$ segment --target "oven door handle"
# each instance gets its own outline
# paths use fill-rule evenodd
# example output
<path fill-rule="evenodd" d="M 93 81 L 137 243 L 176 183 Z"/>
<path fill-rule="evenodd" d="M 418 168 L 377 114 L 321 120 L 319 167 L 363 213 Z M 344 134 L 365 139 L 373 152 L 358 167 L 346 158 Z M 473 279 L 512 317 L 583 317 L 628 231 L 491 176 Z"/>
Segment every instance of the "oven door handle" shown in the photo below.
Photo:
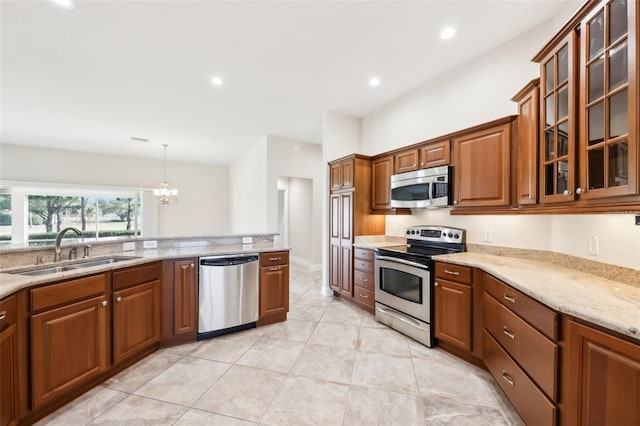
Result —
<path fill-rule="evenodd" d="M 389 310 L 379 306 L 376 306 L 376 310 L 380 311 L 380 312 L 390 316 L 410 325 L 421 329 L 425 329 L 425 326 L 419 322 L 411 318 L 408 318 L 404 315 L 392 310 Z"/>
<path fill-rule="evenodd" d="M 398 258 L 386 256 L 381 256 L 380 255 L 376 256 L 377 261 L 378 260 L 385 260 L 387 261 L 399 263 L 418 268 L 426 270 L 429 270 L 429 267 L 416 262 L 414 262 Z"/>

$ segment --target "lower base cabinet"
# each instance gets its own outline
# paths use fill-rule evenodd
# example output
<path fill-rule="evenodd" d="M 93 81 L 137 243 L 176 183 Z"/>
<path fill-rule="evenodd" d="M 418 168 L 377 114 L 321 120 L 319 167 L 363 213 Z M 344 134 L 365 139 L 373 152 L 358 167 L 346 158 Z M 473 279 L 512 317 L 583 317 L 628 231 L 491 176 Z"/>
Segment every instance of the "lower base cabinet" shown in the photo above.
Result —
<path fill-rule="evenodd" d="M 8 297 L 0 302 L 0 415 L 0 426 L 12 425 L 16 424 L 18 416 L 17 412 L 18 378 L 18 343 L 16 317 L 17 306 L 16 303 L 16 296 L 14 295 Z"/>
<path fill-rule="evenodd" d="M 198 305 L 198 258 L 193 258 L 176 260 L 163 260 L 162 297 L 162 319 L 161 346 L 168 346 L 190 341 L 195 341 L 197 337 Z"/>
<path fill-rule="evenodd" d="M 565 372 L 564 394 L 566 403 L 563 425 L 598 425 L 635 426 L 640 425 L 640 344 L 628 341 L 565 317 L 565 356 L 564 360 Z"/>
<path fill-rule="evenodd" d="M 33 408 L 37 408 L 89 381 L 108 369 L 108 302 L 104 295 L 42 312 L 31 317 L 32 395 Z"/>
<path fill-rule="evenodd" d="M 289 256 L 288 252 L 272 252 L 260 254 L 260 272 L 259 305 L 259 325 L 286 320 L 286 316 L 289 309 Z"/>

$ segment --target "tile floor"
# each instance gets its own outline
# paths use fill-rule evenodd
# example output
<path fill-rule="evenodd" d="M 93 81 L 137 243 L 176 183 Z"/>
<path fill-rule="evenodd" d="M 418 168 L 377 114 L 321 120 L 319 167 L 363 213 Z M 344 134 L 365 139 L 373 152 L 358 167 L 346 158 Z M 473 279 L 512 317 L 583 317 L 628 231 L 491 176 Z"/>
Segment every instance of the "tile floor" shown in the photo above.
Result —
<path fill-rule="evenodd" d="M 258 328 L 213 339 L 160 350 L 40 421 L 37 425 L 257 425 L 492 425 L 522 425 L 521 421 L 488 373 L 458 359 L 439 349 L 429 349 L 375 321 L 373 316 L 339 299 L 320 295 L 320 273 L 307 271 L 300 266 L 291 265 L 290 312 L 286 322 Z"/>

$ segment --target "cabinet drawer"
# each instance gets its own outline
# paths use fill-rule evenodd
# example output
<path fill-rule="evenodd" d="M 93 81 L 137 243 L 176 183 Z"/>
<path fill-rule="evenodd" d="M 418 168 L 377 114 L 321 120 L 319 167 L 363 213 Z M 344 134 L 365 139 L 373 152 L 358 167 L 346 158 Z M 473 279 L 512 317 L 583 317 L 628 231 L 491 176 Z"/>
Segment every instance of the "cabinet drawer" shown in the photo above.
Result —
<path fill-rule="evenodd" d="M 354 288 L 354 298 L 358 301 L 371 307 L 374 307 L 374 292 L 364 288 L 357 285 Z"/>
<path fill-rule="evenodd" d="M 373 262 L 375 258 L 375 254 L 373 250 L 361 248 L 354 248 L 354 256 L 355 258 L 369 261 Z"/>
<path fill-rule="evenodd" d="M 374 290 L 374 281 L 375 279 L 372 273 L 365 272 L 358 270 L 354 270 L 354 284 L 372 291 Z"/>
<path fill-rule="evenodd" d="M 548 426 L 557 424 L 557 408 L 527 376 L 500 346 L 485 328 L 483 332 L 483 360 L 489 370 L 520 415 L 525 424 L 529 426 Z"/>
<path fill-rule="evenodd" d="M 558 346 L 488 294 L 484 292 L 484 326 L 509 354 L 553 401 L 557 401 L 557 384 Z"/>
<path fill-rule="evenodd" d="M 156 262 L 151 264 L 133 267 L 113 272 L 113 289 L 116 290 L 161 279 L 160 278 L 162 270 L 161 266 L 161 262 Z"/>
<path fill-rule="evenodd" d="M 31 290 L 31 310 L 36 311 L 62 304 L 87 298 L 93 296 L 104 294 L 107 289 L 107 283 L 106 274 L 100 274 L 42 287 Z"/>
<path fill-rule="evenodd" d="M 490 275 L 484 274 L 484 290 L 521 317 L 548 337 L 555 341 L 558 341 L 559 325 L 558 314 L 533 299 L 503 283 Z"/>
<path fill-rule="evenodd" d="M 360 271 L 372 274 L 374 273 L 374 262 L 364 260 L 360 259 L 354 259 L 354 266 L 355 270 L 359 270 Z"/>
<path fill-rule="evenodd" d="M 468 284 L 471 284 L 472 280 L 472 268 L 464 266 L 447 263 L 436 262 L 435 274 L 437 278 L 444 278 L 450 280 Z"/>
<path fill-rule="evenodd" d="M 9 326 L 17 322 L 17 302 L 16 295 L 14 294 L 0 301 L 0 331 L 4 330 Z"/>
<path fill-rule="evenodd" d="M 289 263 L 289 252 L 269 252 L 267 253 L 261 253 L 260 258 L 261 266 L 268 266 L 285 265 Z"/>

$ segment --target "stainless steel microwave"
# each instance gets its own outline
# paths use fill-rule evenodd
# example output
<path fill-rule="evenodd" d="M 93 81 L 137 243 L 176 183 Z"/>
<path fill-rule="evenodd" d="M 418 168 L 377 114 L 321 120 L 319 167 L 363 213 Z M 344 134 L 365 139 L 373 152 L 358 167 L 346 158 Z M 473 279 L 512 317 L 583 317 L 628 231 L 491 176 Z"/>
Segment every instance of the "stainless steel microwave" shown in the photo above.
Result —
<path fill-rule="evenodd" d="M 444 207 L 452 205 L 453 198 L 452 175 L 452 166 L 441 166 L 398 174 L 391 176 L 391 207 L 415 208 Z"/>

